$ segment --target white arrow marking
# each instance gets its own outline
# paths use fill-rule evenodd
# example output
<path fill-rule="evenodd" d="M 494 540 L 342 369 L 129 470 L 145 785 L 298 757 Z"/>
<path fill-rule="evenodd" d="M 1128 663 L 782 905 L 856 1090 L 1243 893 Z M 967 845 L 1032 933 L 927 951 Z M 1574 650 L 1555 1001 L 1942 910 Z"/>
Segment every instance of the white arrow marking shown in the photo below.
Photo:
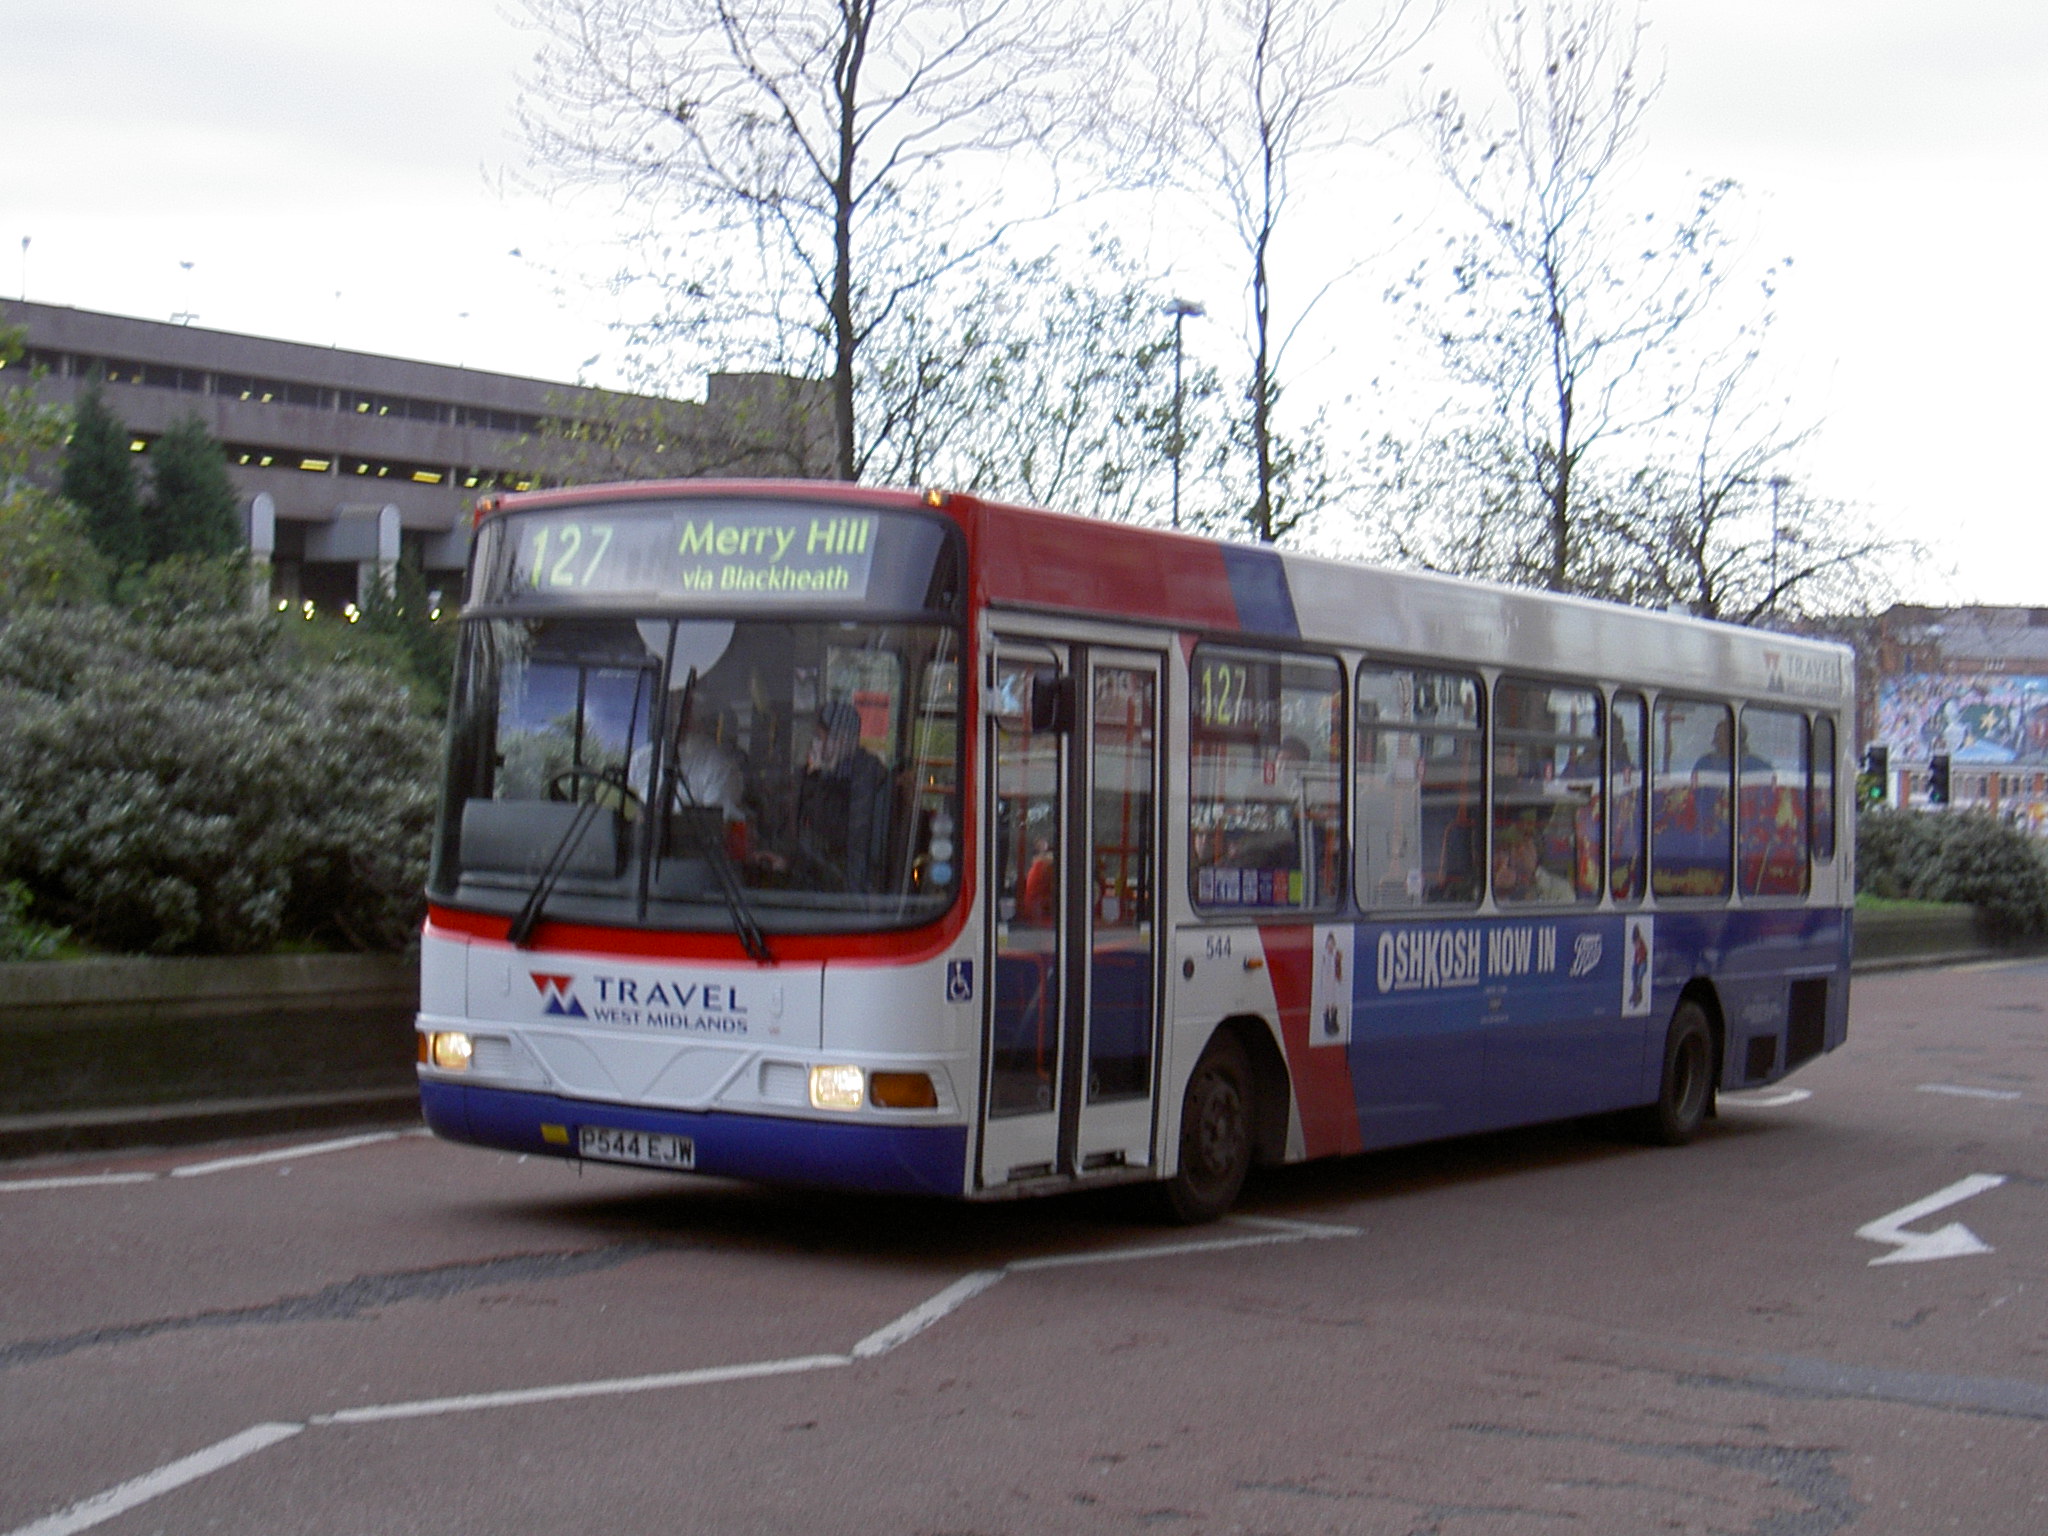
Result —
<path fill-rule="evenodd" d="M 1857 1238 L 1896 1246 L 1896 1251 L 1871 1260 L 1870 1265 L 1927 1261 L 1995 1251 L 1961 1223 L 1951 1223 L 1928 1234 L 1904 1231 L 1905 1225 L 2006 1183 L 2003 1175 L 1977 1174 L 1856 1229 Z"/>

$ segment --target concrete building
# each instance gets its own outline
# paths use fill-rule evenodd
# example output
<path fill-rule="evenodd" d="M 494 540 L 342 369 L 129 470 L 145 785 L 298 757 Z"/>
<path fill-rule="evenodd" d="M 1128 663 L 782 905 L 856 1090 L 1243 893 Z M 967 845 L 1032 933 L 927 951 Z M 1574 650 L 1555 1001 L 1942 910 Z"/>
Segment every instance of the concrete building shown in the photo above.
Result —
<path fill-rule="evenodd" d="M 1926 807 L 1928 766 L 1937 754 L 1949 758 L 1951 806 L 1992 811 L 2036 833 L 2048 834 L 2048 608 L 1994 607 L 1936 608 L 1897 604 L 1878 619 L 1870 690 L 1874 717 L 1866 740 L 1886 747 L 1889 756 L 1888 797 L 1894 806 Z"/>
<path fill-rule="evenodd" d="M 193 413 L 226 449 L 252 552 L 270 565 L 270 589 L 275 601 L 335 608 L 359 600 L 367 585 L 406 553 L 419 560 L 432 586 L 452 588 L 465 560 L 473 500 L 490 490 L 643 476 L 768 475 L 807 477 L 829 474 L 832 440 L 829 398 L 822 384 L 774 375 L 711 375 L 705 401 L 667 401 L 533 379 L 14 300 L 0 300 L 0 325 L 26 331 L 26 363 L 47 399 L 67 404 L 93 379 L 143 457 L 168 425 Z"/>

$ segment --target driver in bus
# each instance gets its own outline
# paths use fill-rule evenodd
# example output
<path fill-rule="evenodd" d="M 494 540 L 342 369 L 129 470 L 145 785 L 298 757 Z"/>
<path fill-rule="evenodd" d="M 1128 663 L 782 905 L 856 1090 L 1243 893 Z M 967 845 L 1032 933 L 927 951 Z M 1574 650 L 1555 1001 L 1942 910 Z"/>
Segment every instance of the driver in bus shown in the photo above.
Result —
<path fill-rule="evenodd" d="M 679 711 L 687 699 L 688 713 L 673 716 L 674 744 L 667 770 L 673 777 L 670 804 L 671 809 L 715 808 L 722 813 L 728 850 L 743 851 L 745 815 L 743 799 L 746 772 L 738 758 L 700 726 L 699 717 L 703 712 L 700 696 L 693 690 L 681 690 L 685 698 L 672 700 Z M 652 802 L 655 793 L 650 781 L 654 743 L 648 742 L 634 750 L 628 780 L 645 801 Z"/>

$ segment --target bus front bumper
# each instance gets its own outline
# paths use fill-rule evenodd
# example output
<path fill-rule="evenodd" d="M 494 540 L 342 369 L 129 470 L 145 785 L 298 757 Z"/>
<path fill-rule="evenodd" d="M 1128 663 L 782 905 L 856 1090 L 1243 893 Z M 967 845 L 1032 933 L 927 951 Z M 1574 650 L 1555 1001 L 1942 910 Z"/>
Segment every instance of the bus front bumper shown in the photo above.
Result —
<path fill-rule="evenodd" d="M 967 1127 L 836 1122 L 781 1116 L 670 1111 L 566 1098 L 546 1093 L 475 1086 L 425 1078 L 420 1081 L 422 1113 L 429 1128 L 444 1139 L 533 1155 L 578 1158 L 585 1126 L 680 1139 L 691 1149 L 687 1172 L 776 1184 L 822 1186 L 874 1192 L 959 1197 L 965 1189 Z"/>

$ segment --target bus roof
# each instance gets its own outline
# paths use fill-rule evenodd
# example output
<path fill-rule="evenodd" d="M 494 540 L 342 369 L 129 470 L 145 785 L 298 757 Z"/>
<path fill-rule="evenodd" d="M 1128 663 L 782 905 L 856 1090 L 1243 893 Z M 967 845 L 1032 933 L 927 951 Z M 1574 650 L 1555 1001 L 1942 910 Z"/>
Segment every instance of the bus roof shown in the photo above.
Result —
<path fill-rule="evenodd" d="M 963 525 L 974 549 L 976 599 L 996 607 L 1144 621 L 1224 635 L 1362 650 L 1394 658 L 1634 681 L 1651 686 L 1846 706 L 1854 699 L 1853 653 L 1835 643 L 1578 597 L 1306 554 L 990 501 L 959 493 L 892 489 L 816 480 L 687 480 L 583 486 L 505 496 L 478 506 L 479 519 L 497 512 L 610 501 L 718 497 L 940 510 Z"/>

